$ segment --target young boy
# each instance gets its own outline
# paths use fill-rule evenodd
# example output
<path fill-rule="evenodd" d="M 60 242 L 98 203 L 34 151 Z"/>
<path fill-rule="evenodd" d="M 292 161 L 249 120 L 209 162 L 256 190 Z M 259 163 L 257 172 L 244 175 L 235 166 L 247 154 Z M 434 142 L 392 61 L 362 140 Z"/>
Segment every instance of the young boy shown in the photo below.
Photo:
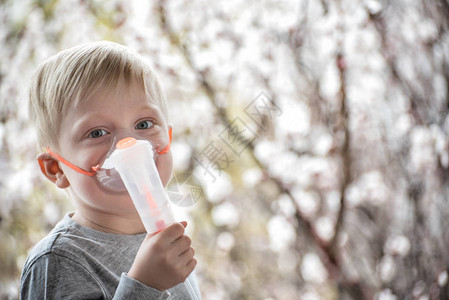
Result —
<path fill-rule="evenodd" d="M 128 193 L 111 188 L 97 177 L 97 173 L 111 148 L 119 139 L 129 136 L 150 141 L 155 147 L 156 156 L 155 163 L 164 187 L 170 179 L 173 161 L 170 150 L 171 126 L 167 124 L 167 113 L 166 102 L 157 79 L 151 70 L 137 54 L 122 46 L 109 42 L 96 42 L 69 49 L 52 57 L 43 64 L 36 75 L 30 89 L 30 112 L 37 129 L 40 146 L 47 150 L 37 157 L 42 173 L 59 188 L 67 190 L 75 205 L 75 212 L 67 214 L 46 237 L 33 248 L 25 264 L 21 279 L 21 299 L 168 299 L 191 299 L 183 283 L 196 266 L 191 240 L 185 233 L 186 222 L 172 224 L 158 233 L 146 234 L 145 229 Z M 194 281 L 196 295 L 200 294 Z"/>

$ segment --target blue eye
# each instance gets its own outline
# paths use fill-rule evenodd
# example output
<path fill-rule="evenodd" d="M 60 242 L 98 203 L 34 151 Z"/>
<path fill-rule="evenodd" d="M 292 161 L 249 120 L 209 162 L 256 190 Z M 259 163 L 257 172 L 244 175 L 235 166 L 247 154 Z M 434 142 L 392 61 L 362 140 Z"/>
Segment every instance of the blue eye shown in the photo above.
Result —
<path fill-rule="evenodd" d="M 144 120 L 146 121 L 142 121 L 138 123 L 135 127 L 135 129 L 147 129 L 152 127 L 153 125 L 154 124 L 150 121 L 148 120 Z"/>
<path fill-rule="evenodd" d="M 89 135 L 90 138 L 98 138 L 103 136 L 107 134 L 108 134 L 108 132 L 102 129 L 95 129 L 97 130 L 93 130 Z"/>

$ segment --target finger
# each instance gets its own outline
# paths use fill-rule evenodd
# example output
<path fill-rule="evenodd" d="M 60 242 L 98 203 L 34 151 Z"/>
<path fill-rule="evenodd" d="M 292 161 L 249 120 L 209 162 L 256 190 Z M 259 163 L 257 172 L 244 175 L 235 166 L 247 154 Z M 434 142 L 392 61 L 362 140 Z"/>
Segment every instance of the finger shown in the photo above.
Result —
<path fill-rule="evenodd" d="M 179 249 L 180 253 L 181 253 L 188 249 L 190 246 L 192 242 L 189 236 L 184 235 L 172 242 L 173 247 L 177 249 Z"/>
<path fill-rule="evenodd" d="M 192 273 L 195 268 L 197 264 L 197 261 L 194 257 L 193 259 L 189 261 L 185 267 L 185 269 L 187 276 L 191 274 L 189 273 Z"/>
<path fill-rule="evenodd" d="M 184 225 L 181 223 L 174 223 L 165 229 L 161 234 L 163 234 L 171 243 L 173 242 L 184 235 L 185 229 Z"/>
<path fill-rule="evenodd" d="M 179 256 L 182 261 L 182 259 L 186 260 L 186 263 L 192 259 L 194 259 L 193 258 L 195 254 L 195 250 L 191 247 L 190 247 L 187 249 L 182 253 Z"/>
<path fill-rule="evenodd" d="M 192 261 L 195 260 L 194 255 L 194 249 L 192 248 L 190 248 L 181 255 L 177 257 L 177 266 L 178 264 L 181 268 L 185 268 L 190 265 Z"/>

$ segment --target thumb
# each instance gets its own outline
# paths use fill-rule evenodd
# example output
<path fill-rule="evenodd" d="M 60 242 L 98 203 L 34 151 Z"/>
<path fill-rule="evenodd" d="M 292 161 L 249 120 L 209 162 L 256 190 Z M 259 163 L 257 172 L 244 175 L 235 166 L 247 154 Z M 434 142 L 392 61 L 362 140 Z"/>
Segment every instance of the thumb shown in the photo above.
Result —
<path fill-rule="evenodd" d="M 162 228 L 160 229 L 150 233 L 147 233 L 147 234 L 146 238 L 150 238 L 156 235 L 165 229 L 166 228 Z"/>

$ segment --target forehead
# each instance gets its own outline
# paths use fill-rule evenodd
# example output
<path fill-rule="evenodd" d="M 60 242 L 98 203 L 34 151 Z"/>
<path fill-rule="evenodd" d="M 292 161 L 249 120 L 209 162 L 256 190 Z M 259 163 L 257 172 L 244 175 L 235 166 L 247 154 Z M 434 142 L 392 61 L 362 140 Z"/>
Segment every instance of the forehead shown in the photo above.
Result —
<path fill-rule="evenodd" d="M 155 102 L 152 100 L 147 98 L 144 83 L 139 80 L 132 78 L 133 79 L 115 78 L 112 79 L 104 78 L 93 86 L 89 86 L 81 90 L 71 102 L 71 107 L 77 107 L 86 104 L 92 104 L 98 102 L 106 102 L 110 99 L 116 97 L 122 97 L 124 101 L 131 95 L 143 98 L 149 102 Z"/>
<path fill-rule="evenodd" d="M 71 110 L 80 116 L 80 114 L 99 113 L 104 112 L 105 115 L 115 113 L 118 117 L 126 111 L 129 111 L 135 109 L 152 109 L 158 117 L 162 118 L 161 110 L 158 106 L 158 101 L 149 97 L 142 86 L 135 82 L 128 84 L 120 82 L 114 87 L 107 88 L 101 87 L 90 93 L 85 98 L 75 102 Z M 68 114 L 72 113 L 69 109 Z"/>
<path fill-rule="evenodd" d="M 119 97 L 126 103 L 131 95 L 135 98 L 143 99 L 151 105 L 156 106 L 162 114 L 164 118 L 168 120 L 167 107 L 166 108 L 165 98 L 160 88 L 157 78 L 151 74 L 142 75 L 144 76 L 131 76 L 127 77 L 123 76 L 119 76 L 114 78 L 103 78 L 96 84 L 80 90 L 78 94 L 72 99 L 70 107 L 75 107 L 81 104 L 99 102 L 107 103 L 109 99 Z"/>

